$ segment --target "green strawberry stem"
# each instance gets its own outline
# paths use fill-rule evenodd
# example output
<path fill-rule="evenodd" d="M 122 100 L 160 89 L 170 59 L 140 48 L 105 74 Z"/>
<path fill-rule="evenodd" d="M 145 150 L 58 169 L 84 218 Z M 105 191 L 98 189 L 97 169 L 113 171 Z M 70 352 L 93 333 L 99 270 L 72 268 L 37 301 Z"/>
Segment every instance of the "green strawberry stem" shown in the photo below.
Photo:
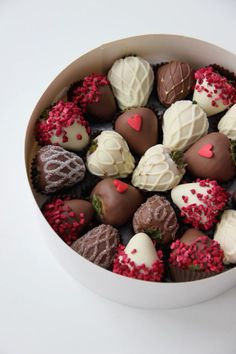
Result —
<path fill-rule="evenodd" d="M 236 165 L 236 140 L 230 140 L 231 148 L 231 154 L 234 162 Z"/>
<path fill-rule="evenodd" d="M 186 164 L 184 161 L 184 156 L 183 152 L 175 150 L 173 150 L 170 154 L 171 159 L 175 162 L 179 169 L 185 168 Z"/>
<path fill-rule="evenodd" d="M 102 214 L 102 203 L 100 199 L 97 195 L 94 194 L 92 198 L 92 204 L 94 209 L 98 216 L 101 216 Z"/>
<path fill-rule="evenodd" d="M 96 141 L 94 139 L 91 143 L 90 148 L 89 146 L 88 153 L 89 155 L 93 153 L 95 151 L 96 151 L 98 145 Z"/>
<path fill-rule="evenodd" d="M 154 229 L 150 228 L 150 229 L 145 230 L 145 233 L 153 240 L 158 240 L 156 241 L 160 240 L 159 241 L 162 239 L 162 235 L 159 229 Z"/>

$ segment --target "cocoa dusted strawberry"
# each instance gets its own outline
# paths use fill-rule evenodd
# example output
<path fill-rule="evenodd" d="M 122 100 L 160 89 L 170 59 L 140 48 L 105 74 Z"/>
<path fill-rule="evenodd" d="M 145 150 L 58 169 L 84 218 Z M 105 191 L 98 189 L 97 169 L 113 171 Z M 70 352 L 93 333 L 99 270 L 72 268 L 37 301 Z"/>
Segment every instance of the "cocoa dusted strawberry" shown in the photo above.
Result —
<path fill-rule="evenodd" d="M 126 224 L 132 217 L 134 213 L 141 204 L 143 199 L 142 195 L 138 189 L 117 179 L 107 178 L 98 183 L 93 190 L 91 194 L 91 199 L 93 206 L 96 211 L 98 218 L 101 222 L 115 226 L 120 226 Z"/>
<path fill-rule="evenodd" d="M 234 145 L 224 134 L 216 132 L 217 133 L 211 133 L 203 137 L 199 140 L 186 151 L 184 157 L 185 161 L 187 164 L 187 169 L 192 175 L 196 177 L 203 178 L 215 179 L 220 182 L 225 182 L 230 180 L 234 177 L 236 173 L 235 158 L 235 149 Z"/>

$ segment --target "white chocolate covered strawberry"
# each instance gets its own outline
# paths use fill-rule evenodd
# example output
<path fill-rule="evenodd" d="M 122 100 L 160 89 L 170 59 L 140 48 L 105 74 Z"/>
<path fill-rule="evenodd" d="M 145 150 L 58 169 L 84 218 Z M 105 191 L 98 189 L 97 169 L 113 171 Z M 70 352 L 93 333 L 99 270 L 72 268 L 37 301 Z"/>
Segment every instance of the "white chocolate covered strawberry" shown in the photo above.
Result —
<path fill-rule="evenodd" d="M 123 110 L 127 108 L 145 106 L 151 93 L 153 85 L 154 79 L 154 74 L 151 65 L 145 60 L 139 57 L 129 56 L 124 58 L 116 60 L 108 73 L 108 78 L 112 88 L 115 97 L 116 97 L 119 107 Z"/>
<path fill-rule="evenodd" d="M 168 147 L 173 150 L 179 150 L 183 151 L 187 149 L 199 139 L 207 133 L 209 125 L 206 114 L 203 110 L 199 105 L 187 100 L 186 101 L 178 101 L 171 105 L 165 112 L 163 118 L 163 145 Z"/>
<path fill-rule="evenodd" d="M 151 239 L 144 233 L 138 233 L 132 237 L 127 246 L 119 245 L 118 252 L 114 260 L 113 268 L 113 272 L 121 275 L 142 280 L 158 282 L 162 279 L 164 270 L 162 259 L 162 252 L 156 250 Z"/>
<path fill-rule="evenodd" d="M 235 264 L 236 262 L 236 210 L 232 210 L 228 209 L 230 210 L 225 210 L 221 217 L 220 221 L 217 225 L 216 231 L 214 235 L 214 239 L 219 242 L 220 245 L 224 252 L 224 263 L 228 264 L 230 263 Z"/>
<path fill-rule="evenodd" d="M 137 188 L 149 191 L 166 191 L 171 189 L 179 183 L 183 176 L 185 172 L 184 166 L 182 158 L 182 153 L 177 151 L 173 152 L 168 148 L 160 144 L 158 144 L 148 149 L 140 160 L 138 165 L 133 173 L 132 180 L 132 184 Z"/>
<path fill-rule="evenodd" d="M 223 209 L 228 201 L 229 195 L 216 181 L 207 179 L 205 180 L 197 180 L 197 182 L 191 183 L 182 184 L 172 189 L 171 193 L 171 197 L 173 201 L 178 207 L 181 211 L 181 216 L 184 217 L 184 222 L 192 225 L 194 228 L 206 230 L 210 229 L 217 221 L 216 217 Z"/>
<path fill-rule="evenodd" d="M 218 124 L 218 130 L 229 138 L 229 139 L 236 140 L 236 104 L 234 104 L 226 113 L 221 119 Z"/>
<path fill-rule="evenodd" d="M 90 172 L 95 175 L 101 177 L 117 177 L 122 178 L 126 177 L 131 174 L 134 168 L 134 159 L 129 150 L 129 148 L 126 142 L 121 135 L 113 131 L 103 131 L 100 135 L 95 138 L 88 152 L 87 157 L 87 167 Z"/>
<path fill-rule="evenodd" d="M 236 91 L 235 87 L 231 85 L 226 78 L 222 76 L 211 67 L 207 67 L 201 68 L 195 72 L 195 77 L 197 81 L 194 90 L 193 101 L 197 102 L 203 109 L 206 112 L 207 116 L 211 116 L 223 111 L 236 102 Z"/>

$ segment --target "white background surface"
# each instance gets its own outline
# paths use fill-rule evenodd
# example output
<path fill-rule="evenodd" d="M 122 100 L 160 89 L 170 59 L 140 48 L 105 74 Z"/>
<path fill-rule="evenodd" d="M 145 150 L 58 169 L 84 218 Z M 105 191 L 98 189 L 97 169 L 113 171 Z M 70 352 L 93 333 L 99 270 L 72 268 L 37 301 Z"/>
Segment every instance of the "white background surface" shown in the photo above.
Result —
<path fill-rule="evenodd" d="M 146 311 L 115 304 L 92 293 L 73 280 L 56 261 L 46 247 L 35 219 L 32 200 L 25 177 L 23 155 L 24 135 L 28 120 L 35 105 L 44 90 L 56 75 L 73 60 L 87 51 L 105 42 L 133 35 L 152 33 L 178 33 L 206 40 L 236 52 L 235 25 L 236 1 L 156 1 L 146 0 L 142 2 L 137 0 L 63 1 L 0 0 L 0 83 L 1 121 L 0 141 L 1 147 L 0 176 L 2 188 L 0 206 L 0 354 L 44 354 L 131 353 L 232 354 L 236 354 L 236 288 L 213 300 L 190 308 L 171 310 Z"/>

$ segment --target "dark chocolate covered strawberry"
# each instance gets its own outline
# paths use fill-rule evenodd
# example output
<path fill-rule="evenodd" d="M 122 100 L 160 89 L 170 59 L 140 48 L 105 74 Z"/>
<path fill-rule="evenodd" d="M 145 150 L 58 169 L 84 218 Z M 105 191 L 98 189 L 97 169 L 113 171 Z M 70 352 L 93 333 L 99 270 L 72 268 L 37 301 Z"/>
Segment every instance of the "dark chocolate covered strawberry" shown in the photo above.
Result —
<path fill-rule="evenodd" d="M 117 179 L 110 178 L 106 178 L 98 183 L 93 190 L 91 194 L 91 199 L 93 206 L 97 213 L 98 218 L 102 223 L 118 226 L 124 225 L 126 223 L 131 219 L 134 213 L 141 204 L 143 199 L 141 194 L 139 190 L 134 187 L 123 182 Z"/>
<path fill-rule="evenodd" d="M 236 168 L 234 160 L 235 156 L 234 145 L 224 134 L 216 132 L 217 133 L 212 133 L 205 136 L 200 139 L 185 152 L 184 158 L 187 164 L 187 170 L 195 177 L 215 179 L 220 182 L 224 182 L 228 181 L 234 177 L 236 173 Z"/>

